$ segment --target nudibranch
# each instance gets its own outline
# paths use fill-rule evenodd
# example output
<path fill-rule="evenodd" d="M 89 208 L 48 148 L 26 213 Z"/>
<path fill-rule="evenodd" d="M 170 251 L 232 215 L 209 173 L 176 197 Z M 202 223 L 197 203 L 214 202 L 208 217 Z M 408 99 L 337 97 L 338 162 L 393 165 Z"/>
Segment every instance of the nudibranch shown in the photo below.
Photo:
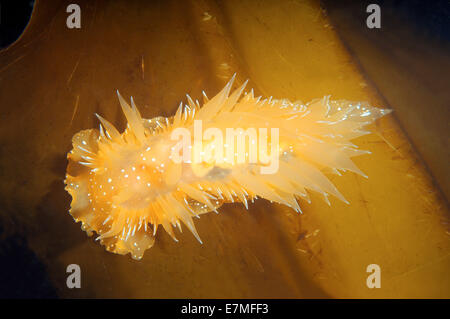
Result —
<path fill-rule="evenodd" d="M 366 103 L 332 100 L 328 96 L 304 104 L 283 99 L 264 99 L 254 96 L 253 90 L 244 93 L 246 82 L 230 94 L 234 76 L 217 95 L 210 99 L 203 93 L 203 105 L 187 96 L 188 105 L 181 104 L 173 117 L 146 119 L 142 117 L 131 97 L 131 107 L 117 91 L 120 104 L 127 120 L 127 128 L 121 133 L 109 122 L 97 114 L 100 124 L 99 129 L 81 130 L 72 139 L 73 148 L 69 153 L 65 188 L 72 197 L 70 212 L 76 222 L 81 221 L 83 230 L 90 236 L 96 233 L 100 242 L 108 251 L 119 254 L 130 253 L 133 259 L 141 259 L 145 250 L 153 245 L 159 224 L 176 241 L 175 228 L 181 229 L 181 221 L 201 242 L 192 218 L 218 209 L 223 203 L 239 201 L 248 209 L 248 202 L 260 197 L 270 201 L 286 205 L 300 213 L 299 198 L 309 201 L 308 191 L 320 192 L 327 202 L 329 193 L 346 203 L 345 199 L 324 173 L 339 173 L 348 170 L 365 176 L 350 159 L 354 156 L 369 153 L 360 149 L 349 141 L 370 132 L 361 129 L 390 111 L 370 106 Z"/>

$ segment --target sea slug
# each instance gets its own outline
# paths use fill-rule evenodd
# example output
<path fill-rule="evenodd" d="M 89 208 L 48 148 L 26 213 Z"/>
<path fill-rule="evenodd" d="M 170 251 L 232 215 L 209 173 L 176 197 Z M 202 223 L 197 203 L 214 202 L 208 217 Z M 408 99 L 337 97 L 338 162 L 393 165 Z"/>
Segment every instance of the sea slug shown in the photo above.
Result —
<path fill-rule="evenodd" d="M 177 242 L 174 228 L 181 230 L 181 221 L 201 243 L 192 218 L 216 210 L 224 203 L 240 201 L 248 208 L 248 202 L 258 197 L 286 205 L 300 213 L 299 198 L 309 201 L 308 190 L 320 193 L 328 203 L 329 193 L 346 203 L 345 198 L 323 173 L 339 173 L 348 170 L 364 176 L 350 158 L 370 152 L 361 150 L 349 141 L 369 133 L 361 128 L 391 111 L 370 106 L 366 103 L 341 100 L 333 101 L 326 97 L 304 104 L 283 99 L 254 97 L 253 90 L 244 93 L 246 82 L 230 94 L 234 77 L 212 100 L 204 94 L 203 107 L 187 95 L 188 106 L 181 103 L 174 117 L 143 119 L 131 97 L 131 107 L 117 91 L 120 104 L 127 120 L 127 127 L 121 134 L 110 122 L 98 115 L 100 128 L 79 131 L 72 139 L 73 148 L 69 153 L 65 188 L 72 197 L 70 213 L 76 222 L 82 221 L 82 229 L 90 236 L 95 232 L 99 241 L 108 251 L 120 254 L 131 253 L 132 258 L 141 259 L 145 250 L 153 245 L 159 224 Z"/>

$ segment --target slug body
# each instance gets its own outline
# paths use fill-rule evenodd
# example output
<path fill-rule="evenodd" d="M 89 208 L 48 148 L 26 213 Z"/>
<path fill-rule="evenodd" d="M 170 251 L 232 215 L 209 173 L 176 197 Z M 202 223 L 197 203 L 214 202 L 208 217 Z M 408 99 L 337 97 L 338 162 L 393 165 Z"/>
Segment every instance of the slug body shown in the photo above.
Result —
<path fill-rule="evenodd" d="M 262 99 L 253 95 L 253 91 L 244 93 L 245 83 L 230 94 L 234 78 L 210 101 L 205 94 L 202 108 L 188 96 L 188 105 L 180 107 L 172 118 L 143 119 L 131 98 L 131 107 L 118 93 L 120 104 L 129 124 L 122 134 L 108 121 L 97 115 L 101 123 L 99 128 L 80 131 L 72 138 L 73 148 L 68 154 L 69 161 L 65 183 L 72 198 L 70 213 L 76 222 L 82 221 L 82 228 L 90 236 L 95 232 L 99 241 L 109 251 L 119 254 L 130 254 L 135 259 L 141 259 L 145 250 L 153 245 L 159 224 L 176 241 L 175 227 L 181 231 L 181 223 L 185 224 L 201 243 L 192 218 L 216 210 L 224 203 L 240 201 L 248 208 L 247 201 L 259 197 L 288 206 L 299 212 L 298 197 L 309 201 L 307 190 L 321 193 L 327 202 L 329 193 L 346 202 L 344 198 L 323 173 L 327 171 L 337 173 L 348 170 L 365 176 L 352 161 L 351 157 L 368 153 L 357 148 L 350 140 L 369 133 L 360 129 L 389 112 L 360 102 L 332 101 L 327 97 L 304 104 L 282 100 Z"/>

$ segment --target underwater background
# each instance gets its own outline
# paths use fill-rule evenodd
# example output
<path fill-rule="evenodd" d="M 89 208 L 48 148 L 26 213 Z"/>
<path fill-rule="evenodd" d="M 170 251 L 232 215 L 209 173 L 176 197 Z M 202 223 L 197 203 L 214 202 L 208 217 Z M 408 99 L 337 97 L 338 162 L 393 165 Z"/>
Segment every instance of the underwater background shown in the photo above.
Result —
<path fill-rule="evenodd" d="M 448 75 L 450 70 L 449 47 L 448 1 L 378 1 L 382 11 L 382 29 L 368 29 L 366 23 L 368 1 L 209 1 L 77 1 L 81 8 L 81 29 L 66 28 L 67 8 L 71 1 L 24 1 L 20 10 L 1 2 L 0 98 L 0 297 L 83 298 L 450 298 L 449 180 L 449 108 Z M 306 101 L 329 94 L 334 98 L 369 102 L 376 106 L 395 109 L 392 114 L 371 126 L 372 134 L 359 138 L 356 143 L 373 154 L 354 159 L 356 163 L 370 178 L 366 180 L 352 173 L 329 177 L 349 201 L 350 206 L 332 198 L 331 208 L 318 196 L 312 193 L 312 204 L 300 201 L 304 215 L 299 215 L 289 208 L 262 200 L 251 204 L 248 211 L 240 204 L 224 204 L 219 215 L 207 214 L 195 223 L 204 245 L 185 230 L 176 244 L 164 231 L 159 233 L 155 246 L 148 250 L 141 261 L 109 253 L 85 235 L 69 214 L 70 196 L 64 190 L 64 177 L 73 133 L 99 125 L 94 113 L 103 114 L 122 130 L 125 124 L 115 93 L 118 88 L 124 96 L 133 96 L 144 117 L 171 116 L 187 94 L 200 100 L 202 89 L 209 95 L 215 94 L 235 72 L 241 82 L 248 78 L 257 95 Z M 382 268 L 382 287 L 368 290 L 366 266 L 377 263 Z M 71 264 L 79 264 L 82 274 L 81 289 L 68 289 L 66 267 Z"/>

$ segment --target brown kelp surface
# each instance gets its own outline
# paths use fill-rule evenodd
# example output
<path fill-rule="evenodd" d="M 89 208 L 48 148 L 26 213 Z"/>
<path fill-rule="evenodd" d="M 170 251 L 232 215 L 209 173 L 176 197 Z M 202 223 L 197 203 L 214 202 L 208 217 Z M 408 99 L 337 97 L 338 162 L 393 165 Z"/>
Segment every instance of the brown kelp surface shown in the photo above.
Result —
<path fill-rule="evenodd" d="M 263 201 L 251 204 L 248 211 L 241 205 L 224 205 L 218 214 L 207 214 L 195 223 L 204 243 L 200 245 L 188 231 L 179 235 L 180 242 L 176 243 L 162 230 L 153 248 L 139 261 L 109 253 L 86 236 L 68 213 L 70 197 L 64 190 L 63 182 L 73 133 L 99 125 L 94 113 L 99 112 L 123 130 L 125 122 L 114 90 L 119 89 L 123 96 L 133 96 L 145 118 L 172 115 L 187 92 L 194 98 L 200 98 L 202 90 L 214 95 L 236 71 L 240 83 L 247 78 L 257 94 L 306 101 L 329 94 L 338 99 L 369 101 L 375 106 L 388 107 L 365 80 L 344 48 L 317 1 L 229 1 L 218 3 L 211 1 L 156 1 L 143 5 L 141 1 L 79 1 L 82 12 L 82 29 L 66 28 L 66 1 L 37 1 L 30 24 L 21 38 L 9 48 L 0 52 L 0 202 L 3 237 L 15 233 L 24 234 L 29 246 L 46 266 L 48 275 L 60 296 L 69 297 L 238 298 L 243 297 L 299 298 L 304 297 L 450 297 L 448 209 L 398 125 L 394 115 L 387 116 L 371 127 L 373 134 L 360 138 L 357 143 L 373 154 L 355 158 L 356 163 L 370 178 L 365 179 L 352 173 L 329 177 L 349 201 L 350 206 L 332 198 L 331 208 L 318 196 L 312 194 L 312 203 L 300 202 L 304 215 L 299 215 L 289 208 Z M 82 272 L 82 288 L 70 290 L 66 286 L 66 266 L 74 263 L 80 265 Z M 381 289 L 368 289 L 366 267 L 374 263 L 380 265 L 382 272 Z"/>

